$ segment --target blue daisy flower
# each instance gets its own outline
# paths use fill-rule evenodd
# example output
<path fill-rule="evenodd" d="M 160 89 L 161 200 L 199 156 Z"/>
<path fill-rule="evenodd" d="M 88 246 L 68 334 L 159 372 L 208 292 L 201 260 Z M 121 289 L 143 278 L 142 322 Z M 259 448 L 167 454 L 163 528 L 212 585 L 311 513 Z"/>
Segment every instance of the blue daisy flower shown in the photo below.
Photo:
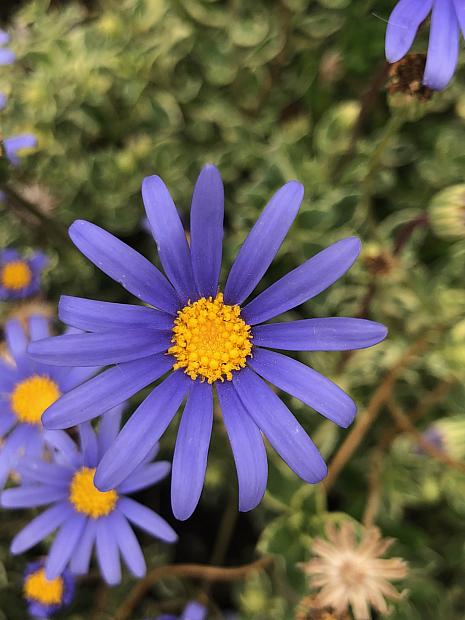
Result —
<path fill-rule="evenodd" d="M 35 618 L 39 618 L 46 619 L 54 615 L 70 604 L 73 600 L 75 589 L 75 578 L 71 575 L 70 571 L 66 570 L 59 576 L 51 580 L 46 577 L 44 568 L 46 560 L 42 559 L 37 561 L 29 563 L 26 568 L 24 575 L 23 586 L 23 593 L 27 602 L 29 615 Z"/>
<path fill-rule="evenodd" d="M 94 545 L 101 574 L 109 585 L 119 584 L 121 578 L 120 553 L 131 573 L 140 578 L 147 572 L 144 557 L 130 523 L 163 541 L 173 544 L 177 539 L 176 533 L 163 519 L 150 509 L 125 496 L 155 484 L 169 473 L 170 466 L 168 462 L 150 462 L 156 454 L 156 447 L 147 454 L 134 472 L 114 488 L 105 492 L 99 491 L 94 484 L 94 471 L 113 443 L 120 426 L 121 410 L 104 415 L 97 435 L 88 422 L 78 426 L 80 448 L 64 431 L 53 431 L 45 433 L 46 441 L 54 456 L 51 464 L 38 458 L 22 462 L 19 469 L 22 479 L 21 486 L 2 492 L 1 505 L 6 508 L 28 508 L 53 504 L 48 509 L 29 523 L 14 539 L 10 550 L 15 555 L 25 552 L 43 540 L 53 532 L 58 530 L 45 563 L 45 574 L 48 579 L 55 579 L 68 567 L 72 574 L 87 574 Z"/>
<path fill-rule="evenodd" d="M 3 140 L 3 147 L 4 147 L 6 156 L 12 165 L 17 166 L 20 164 L 20 158 L 19 153 L 24 149 L 31 149 L 37 147 L 37 138 L 31 134 L 23 134 L 15 136 L 9 137 Z"/>
<path fill-rule="evenodd" d="M 47 264 L 48 260 L 46 256 L 40 252 L 36 252 L 29 258 L 23 258 L 16 250 L 8 249 L 0 252 L 0 300 L 17 299 L 22 299 L 33 296 L 40 290 L 40 281 L 41 273 Z"/>
<path fill-rule="evenodd" d="M 10 471 L 16 467 L 22 457 L 32 458 L 40 457 L 43 451 L 43 428 L 41 422 L 41 416 L 46 409 L 63 394 L 75 387 L 95 373 L 95 369 L 87 367 L 79 368 L 59 368 L 33 361 L 28 355 L 26 350 L 29 343 L 19 321 L 11 320 L 5 324 L 5 334 L 9 355 L 14 359 L 14 365 L 0 359 L 0 436 L 2 443 L 0 450 L 0 490 L 4 486 Z M 48 321 L 43 317 L 36 316 L 29 319 L 29 333 L 32 341 L 45 338 L 50 335 Z"/>
<path fill-rule="evenodd" d="M 412 45 L 419 27 L 431 12 L 431 25 L 427 58 L 424 76 L 424 84 L 431 89 L 440 90 L 446 87 L 453 75 L 458 61 L 460 32 L 465 36 L 465 4 L 463 0 L 399 0 L 390 16 L 386 33 L 386 56 L 388 61 L 392 63 L 400 60 L 408 51 Z"/>
<path fill-rule="evenodd" d="M 4 31 L 0 29 L 0 65 L 6 65 L 13 64 L 16 58 L 15 53 L 8 48 L 2 46 L 7 45 L 10 40 L 9 35 Z"/>
<path fill-rule="evenodd" d="M 335 384 L 304 364 L 269 349 L 296 351 L 345 350 L 372 346 L 385 338 L 387 329 L 375 322 L 349 318 L 312 319 L 268 324 L 263 323 L 309 300 L 330 286 L 350 268 L 360 251 L 360 241 L 353 236 L 334 243 L 243 305 L 270 265 L 298 211 L 304 192 L 299 182 L 290 181 L 273 196 L 246 239 L 232 267 L 222 293 L 218 291 L 222 254 L 224 196 L 221 176 L 215 166 L 207 165 L 201 172 L 193 193 L 189 247 L 179 215 L 164 182 L 155 175 L 143 181 L 142 195 L 165 275 L 138 253 L 98 226 L 86 221 L 76 221 L 70 228 L 71 239 L 86 257 L 150 307 L 110 303 L 65 296 L 60 300 L 59 315 L 64 322 L 91 333 L 63 336 L 30 345 L 30 352 L 37 360 L 56 365 L 83 364 L 115 365 L 55 402 L 42 418 L 47 428 L 66 428 L 97 416 L 167 374 L 133 414 L 98 467 L 95 479 L 98 489 L 114 488 L 144 457 L 163 434 L 186 396 L 187 401 L 181 421 L 174 454 L 172 478 L 172 507 L 177 519 L 187 519 L 196 507 L 203 486 L 213 420 L 213 386 L 217 394 L 236 463 L 239 485 L 239 506 L 242 511 L 253 509 L 260 501 L 267 485 L 267 460 L 262 433 L 293 471 L 306 481 L 314 484 L 326 477 L 326 465 L 309 436 L 267 382 L 274 384 L 343 427 L 350 425 L 357 409 L 353 401 Z"/>
<path fill-rule="evenodd" d="M 196 602 L 190 602 L 186 607 L 180 616 L 176 616 L 168 614 L 158 616 L 153 620 L 205 620 L 207 613 L 207 609 L 202 605 Z"/>

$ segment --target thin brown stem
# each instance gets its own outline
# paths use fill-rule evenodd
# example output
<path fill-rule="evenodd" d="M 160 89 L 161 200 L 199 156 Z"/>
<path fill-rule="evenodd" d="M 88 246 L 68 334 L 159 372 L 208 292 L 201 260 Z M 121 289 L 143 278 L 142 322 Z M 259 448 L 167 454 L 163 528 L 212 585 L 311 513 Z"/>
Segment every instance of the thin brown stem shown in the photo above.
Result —
<path fill-rule="evenodd" d="M 362 523 L 367 527 L 373 526 L 379 511 L 381 499 L 381 486 L 380 482 L 383 460 L 383 452 L 378 449 L 374 449 L 371 455 L 370 461 L 369 482 L 369 487 L 367 501 L 362 519 Z"/>
<path fill-rule="evenodd" d="M 146 593 L 154 584 L 163 579 L 171 577 L 184 577 L 196 579 L 207 579 L 211 581 L 234 581 L 242 579 L 253 572 L 271 567 L 274 560 L 270 555 L 244 566 L 229 568 L 196 564 L 181 564 L 167 565 L 155 568 L 148 573 L 145 578 L 138 582 L 131 591 L 128 596 L 114 614 L 113 620 L 129 620 L 132 616 L 134 610 Z"/>

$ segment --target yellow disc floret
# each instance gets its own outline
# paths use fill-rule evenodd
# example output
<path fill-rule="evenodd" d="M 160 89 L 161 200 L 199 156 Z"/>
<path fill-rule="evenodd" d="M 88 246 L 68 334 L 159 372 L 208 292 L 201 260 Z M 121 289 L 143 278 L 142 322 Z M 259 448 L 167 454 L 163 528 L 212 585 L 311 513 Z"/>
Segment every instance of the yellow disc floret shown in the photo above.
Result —
<path fill-rule="evenodd" d="M 102 492 L 96 488 L 94 482 L 95 468 L 83 467 L 74 474 L 71 482 L 69 499 L 76 511 L 95 519 L 110 514 L 115 508 L 118 498 L 117 492 L 113 490 Z"/>
<path fill-rule="evenodd" d="M 17 260 L 6 263 L 0 270 L 0 280 L 1 284 L 4 288 L 16 291 L 20 290 L 26 287 L 31 283 L 32 277 L 32 272 L 27 262 L 21 260 Z"/>
<path fill-rule="evenodd" d="M 23 587 L 23 591 L 26 598 L 36 601 L 44 605 L 58 605 L 62 603 L 64 588 L 63 577 L 58 577 L 52 580 L 48 580 L 45 574 L 45 570 L 42 568 L 28 575 L 25 580 Z"/>
<path fill-rule="evenodd" d="M 232 380 L 232 371 L 242 369 L 246 364 L 246 357 L 251 356 L 252 344 L 251 328 L 240 316 L 240 307 L 236 305 L 226 305 L 223 301 L 223 294 L 219 293 L 215 298 L 202 298 L 194 303 L 190 303 L 178 312 L 174 323 L 172 343 L 168 353 L 174 356 L 177 361 L 172 368 L 177 369 L 183 368 L 185 373 L 195 380 L 198 376 L 210 383 L 219 380 Z"/>
<path fill-rule="evenodd" d="M 45 410 L 53 404 L 61 395 L 60 391 L 56 383 L 47 376 L 38 375 L 34 375 L 22 381 L 16 385 L 11 395 L 11 407 L 13 412 L 20 422 L 41 425 L 41 417 Z"/>

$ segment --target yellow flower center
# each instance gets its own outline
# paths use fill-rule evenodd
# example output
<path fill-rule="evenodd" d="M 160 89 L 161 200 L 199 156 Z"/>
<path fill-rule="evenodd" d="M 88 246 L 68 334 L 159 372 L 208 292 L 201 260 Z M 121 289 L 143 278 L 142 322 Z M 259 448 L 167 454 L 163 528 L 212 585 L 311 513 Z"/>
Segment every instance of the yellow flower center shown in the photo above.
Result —
<path fill-rule="evenodd" d="M 30 284 L 32 279 L 32 272 L 28 264 L 25 261 L 19 260 L 6 263 L 0 271 L 0 282 L 4 288 L 17 291 L 24 288 Z"/>
<path fill-rule="evenodd" d="M 48 580 L 45 574 L 45 570 L 42 568 L 37 571 L 27 576 L 24 583 L 23 588 L 24 596 L 45 605 L 57 605 L 62 603 L 64 586 L 62 577 L 58 577 L 52 580 Z"/>
<path fill-rule="evenodd" d="M 41 417 L 45 410 L 53 404 L 61 395 L 60 391 L 56 383 L 46 376 L 34 375 L 24 380 L 16 385 L 11 395 L 11 407 L 13 412 L 20 422 L 41 425 Z"/>
<path fill-rule="evenodd" d="M 97 489 L 94 484 L 94 477 L 96 468 L 83 467 L 74 474 L 71 482 L 69 499 L 76 511 L 86 515 L 95 519 L 110 514 L 115 508 L 118 498 L 117 492 L 113 490 L 102 492 Z"/>
<path fill-rule="evenodd" d="M 252 344 L 251 328 L 240 316 L 240 307 L 236 305 L 227 305 L 223 303 L 223 293 L 218 293 L 216 297 L 202 298 L 194 303 L 190 303 L 177 313 L 177 317 L 174 322 L 172 344 L 168 352 L 176 358 L 175 369 L 183 368 L 185 373 L 195 380 L 199 376 L 210 384 L 218 380 L 232 380 L 232 371 L 242 369 L 246 364 L 246 357 L 251 356 Z"/>

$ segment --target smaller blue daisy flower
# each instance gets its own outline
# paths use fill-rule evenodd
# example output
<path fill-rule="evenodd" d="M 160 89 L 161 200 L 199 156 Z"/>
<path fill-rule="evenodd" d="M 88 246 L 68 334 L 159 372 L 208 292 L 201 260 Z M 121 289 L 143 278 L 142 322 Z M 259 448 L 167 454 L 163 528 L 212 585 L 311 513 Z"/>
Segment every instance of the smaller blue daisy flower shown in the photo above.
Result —
<path fill-rule="evenodd" d="M 15 54 L 10 49 L 2 46 L 7 45 L 10 39 L 9 35 L 4 31 L 0 30 L 0 65 L 6 65 L 13 64 L 16 58 Z"/>
<path fill-rule="evenodd" d="M 101 573 L 106 582 L 111 585 L 119 583 L 121 578 L 120 553 L 128 569 L 137 577 L 142 577 L 146 571 L 144 556 L 130 523 L 165 542 L 172 543 L 177 540 L 177 535 L 167 522 L 150 509 L 125 496 L 151 486 L 166 476 L 171 468 L 168 462 L 151 463 L 157 450 L 152 450 L 135 471 L 112 490 L 100 492 L 93 483 L 96 468 L 114 441 L 120 427 L 121 411 L 102 417 L 98 435 L 94 431 L 89 422 L 78 426 L 80 447 L 63 431 L 54 431 L 45 433 L 45 439 L 52 452 L 53 460 L 49 463 L 37 458 L 22 463 L 19 469 L 22 479 L 21 486 L 2 492 L 1 505 L 6 508 L 29 508 L 52 504 L 48 509 L 29 523 L 14 539 L 10 550 L 15 555 L 25 552 L 43 540 L 53 532 L 58 530 L 45 563 L 45 574 L 48 579 L 56 579 L 68 566 L 73 575 L 88 573 L 92 551 L 94 546 Z"/>
<path fill-rule="evenodd" d="M 460 32 L 465 36 L 465 2 L 461 0 L 399 0 L 390 16 L 386 33 L 386 57 L 389 62 L 397 62 L 406 55 L 412 45 L 418 29 L 431 12 L 431 25 L 427 58 L 423 83 L 428 87 L 435 90 L 441 90 L 446 87 L 453 75 L 458 61 Z"/>
<path fill-rule="evenodd" d="M 0 252 L 0 300 L 19 299 L 30 297 L 37 293 L 40 289 L 40 280 L 41 274 L 48 261 L 47 257 L 42 253 L 37 251 L 29 258 L 24 258 L 15 249 L 8 249 Z"/>
<path fill-rule="evenodd" d="M 14 365 L 0 359 L 0 438 L 2 442 L 0 450 L 0 489 L 2 489 L 11 470 L 15 468 L 21 458 L 40 457 L 43 451 L 43 431 L 41 417 L 45 410 L 62 395 L 75 387 L 95 373 L 95 369 L 75 367 L 66 369 L 53 367 L 33 361 L 26 352 L 29 342 L 19 321 L 10 319 L 5 326 L 5 334 L 9 356 L 13 359 Z M 35 315 L 29 319 L 29 331 L 31 341 L 41 339 L 50 335 L 48 319 Z"/>
<path fill-rule="evenodd" d="M 44 568 L 45 564 L 45 558 L 28 564 L 24 573 L 23 592 L 28 605 L 28 612 L 34 618 L 41 618 L 46 619 L 60 611 L 71 603 L 73 599 L 75 590 L 75 580 L 69 571 L 64 571 L 63 574 L 51 580 L 47 579 Z"/>
<path fill-rule="evenodd" d="M 22 134 L 20 135 L 10 137 L 3 140 L 3 144 L 6 156 L 12 165 L 17 166 L 20 164 L 20 159 L 19 152 L 24 149 L 31 149 L 37 147 L 37 138 L 31 134 Z"/>
<path fill-rule="evenodd" d="M 207 609 L 203 606 L 196 602 L 190 602 L 186 607 L 181 615 L 182 616 L 166 615 L 161 615 L 153 620 L 204 620 L 207 615 Z"/>

